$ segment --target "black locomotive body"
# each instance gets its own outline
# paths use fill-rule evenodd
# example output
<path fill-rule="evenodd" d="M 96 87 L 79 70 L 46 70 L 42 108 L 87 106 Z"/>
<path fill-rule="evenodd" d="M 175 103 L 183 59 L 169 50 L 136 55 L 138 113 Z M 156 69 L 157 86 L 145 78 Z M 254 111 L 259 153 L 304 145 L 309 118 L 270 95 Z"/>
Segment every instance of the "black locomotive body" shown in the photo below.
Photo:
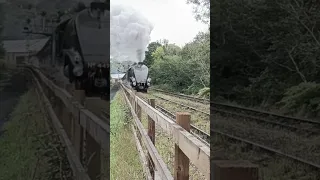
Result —
<path fill-rule="evenodd" d="M 127 71 L 124 77 L 123 76 L 123 81 L 128 85 L 134 89 L 138 91 L 147 92 L 147 91 L 151 84 L 151 79 L 149 76 L 149 70 L 147 66 L 142 63 L 136 63 L 138 64 L 133 64 Z"/>
<path fill-rule="evenodd" d="M 96 95 L 107 94 L 109 90 L 110 75 L 109 71 L 110 47 L 110 11 L 103 7 L 94 9 L 92 7 L 79 12 L 72 17 L 60 23 L 55 30 L 53 38 L 56 58 L 56 64 L 60 64 L 63 69 L 64 75 L 68 78 L 70 82 L 75 84 L 76 89 L 84 89 L 87 94 L 92 94 Z"/>

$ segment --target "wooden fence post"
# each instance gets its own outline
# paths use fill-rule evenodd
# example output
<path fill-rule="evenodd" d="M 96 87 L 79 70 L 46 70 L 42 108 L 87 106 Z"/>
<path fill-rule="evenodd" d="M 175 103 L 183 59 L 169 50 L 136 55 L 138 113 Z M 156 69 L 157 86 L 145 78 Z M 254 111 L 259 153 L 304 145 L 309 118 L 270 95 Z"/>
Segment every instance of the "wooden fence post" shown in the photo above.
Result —
<path fill-rule="evenodd" d="M 87 167 L 88 174 L 91 179 L 97 179 L 97 177 L 101 175 L 101 149 L 100 145 L 96 141 L 87 131 L 86 134 L 86 153 L 88 168 Z M 97 116 L 99 116 L 104 108 L 108 108 L 109 104 L 105 101 L 104 101 L 99 98 L 86 98 L 85 104 L 85 108 L 96 115 Z"/>
<path fill-rule="evenodd" d="M 174 179 L 177 180 L 188 180 L 189 178 L 189 159 L 183 152 L 176 143 L 175 145 L 175 149 L 174 172 Z M 178 125 L 179 125 L 187 131 L 190 132 L 190 123 L 191 117 L 190 113 L 182 112 L 177 112 L 176 115 L 176 121 Z"/>
<path fill-rule="evenodd" d="M 86 161 L 83 163 L 87 163 L 84 165 L 86 168 L 90 179 L 95 180 L 101 175 L 101 148 L 100 146 L 90 134 L 86 131 Z M 102 177 L 98 178 L 101 179 L 101 178 Z"/>
<path fill-rule="evenodd" d="M 139 103 L 135 103 L 136 105 L 136 112 L 137 116 L 141 122 L 142 115 L 141 108 L 138 104 Z"/>
<path fill-rule="evenodd" d="M 83 131 L 85 130 L 81 127 L 80 122 L 80 118 L 77 116 L 76 115 L 77 119 L 73 118 L 74 131 L 74 141 L 75 149 L 80 160 L 82 159 L 83 155 L 84 141 L 84 137 L 83 137 L 85 133 Z M 83 105 L 84 104 L 85 96 L 85 92 L 80 90 L 75 90 L 73 95 L 76 101 Z"/>
<path fill-rule="evenodd" d="M 142 114 L 141 109 L 141 108 L 138 104 L 137 102 L 134 102 L 135 107 L 135 111 L 138 118 L 141 123 Z M 141 145 L 142 142 L 141 141 L 141 135 L 139 131 L 137 131 L 137 135 Z"/>
<path fill-rule="evenodd" d="M 137 112 L 137 104 L 135 100 L 136 94 L 135 90 L 134 92 L 134 96 L 132 98 L 133 104 L 132 104 L 134 108 L 135 112 Z"/>
<path fill-rule="evenodd" d="M 148 135 L 151 140 L 154 145 L 155 143 L 155 123 L 152 118 L 148 116 Z M 153 179 L 155 178 L 154 171 L 154 166 L 155 166 L 149 153 L 148 154 L 148 165 L 150 172 L 151 175 Z M 155 99 L 149 99 L 149 104 L 153 107 L 155 107 Z"/>
<path fill-rule="evenodd" d="M 61 109 L 62 107 L 62 113 L 61 111 L 62 115 L 61 120 L 62 122 L 61 123 L 63 126 L 69 138 L 71 139 L 72 135 L 72 128 L 71 126 L 72 122 L 71 122 L 73 118 L 72 119 L 72 115 L 69 111 L 62 102 L 61 104 L 60 102 Z"/>

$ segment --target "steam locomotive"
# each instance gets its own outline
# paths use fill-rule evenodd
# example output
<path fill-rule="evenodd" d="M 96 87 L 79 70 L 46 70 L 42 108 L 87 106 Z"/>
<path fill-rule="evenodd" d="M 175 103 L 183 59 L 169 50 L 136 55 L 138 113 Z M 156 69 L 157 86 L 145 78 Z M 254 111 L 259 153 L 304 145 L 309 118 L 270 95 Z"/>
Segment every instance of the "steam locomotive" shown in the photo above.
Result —
<path fill-rule="evenodd" d="M 70 82 L 75 84 L 75 89 L 85 90 L 87 95 L 97 96 L 96 95 L 108 94 L 109 90 L 110 75 L 109 71 L 110 47 L 110 8 L 107 4 L 100 2 L 92 2 L 89 8 L 83 10 L 77 13 L 72 17 L 62 21 L 56 27 L 51 38 L 51 43 L 47 45 L 44 49 L 52 49 L 54 56 L 54 64 L 58 64 L 63 70 L 64 76 L 68 78 Z"/>
<path fill-rule="evenodd" d="M 129 67 L 126 73 L 122 79 L 123 83 L 124 81 L 126 85 L 138 91 L 144 92 L 148 92 L 147 91 L 151 84 L 151 79 L 149 76 L 149 71 L 148 67 L 141 62 L 137 63 L 135 63 Z"/>

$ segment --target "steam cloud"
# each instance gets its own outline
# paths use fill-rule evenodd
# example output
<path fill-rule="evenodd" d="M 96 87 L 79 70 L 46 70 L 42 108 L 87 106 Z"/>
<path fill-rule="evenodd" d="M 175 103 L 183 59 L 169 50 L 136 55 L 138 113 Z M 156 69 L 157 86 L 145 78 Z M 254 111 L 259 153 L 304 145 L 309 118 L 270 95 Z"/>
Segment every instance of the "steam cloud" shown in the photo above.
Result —
<path fill-rule="evenodd" d="M 126 6 L 120 5 L 111 5 L 110 18 L 110 43 L 111 41 L 110 50 L 110 55 L 113 62 L 118 62 L 123 64 L 127 62 L 133 63 L 134 62 L 140 62 L 144 60 L 145 56 L 145 52 L 150 41 L 150 36 L 153 26 L 144 16 L 137 11 L 132 8 Z"/>

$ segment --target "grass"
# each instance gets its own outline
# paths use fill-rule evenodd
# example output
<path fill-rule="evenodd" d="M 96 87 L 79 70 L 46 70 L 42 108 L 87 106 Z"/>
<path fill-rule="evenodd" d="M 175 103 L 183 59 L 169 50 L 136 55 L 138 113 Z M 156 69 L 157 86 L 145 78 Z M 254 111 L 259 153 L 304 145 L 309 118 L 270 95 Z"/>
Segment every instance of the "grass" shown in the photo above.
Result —
<path fill-rule="evenodd" d="M 110 127 L 111 131 L 110 136 L 110 179 L 121 180 L 135 179 L 138 180 L 144 179 L 144 175 L 143 170 L 136 147 L 135 141 L 130 127 L 131 119 L 128 107 L 122 95 L 118 92 L 111 103 L 110 110 Z"/>
<path fill-rule="evenodd" d="M 46 172 L 50 167 L 46 160 L 47 159 L 41 152 L 41 142 L 37 141 L 43 133 L 47 133 L 48 129 L 45 124 L 45 117 L 39 110 L 39 106 L 35 97 L 36 95 L 34 91 L 30 91 L 21 97 L 21 98 L 17 106 L 11 115 L 10 120 L 5 123 L 2 130 L 3 133 L 0 136 L 0 173 L 1 171 L 0 180 L 16 180 L 47 179 Z"/>

